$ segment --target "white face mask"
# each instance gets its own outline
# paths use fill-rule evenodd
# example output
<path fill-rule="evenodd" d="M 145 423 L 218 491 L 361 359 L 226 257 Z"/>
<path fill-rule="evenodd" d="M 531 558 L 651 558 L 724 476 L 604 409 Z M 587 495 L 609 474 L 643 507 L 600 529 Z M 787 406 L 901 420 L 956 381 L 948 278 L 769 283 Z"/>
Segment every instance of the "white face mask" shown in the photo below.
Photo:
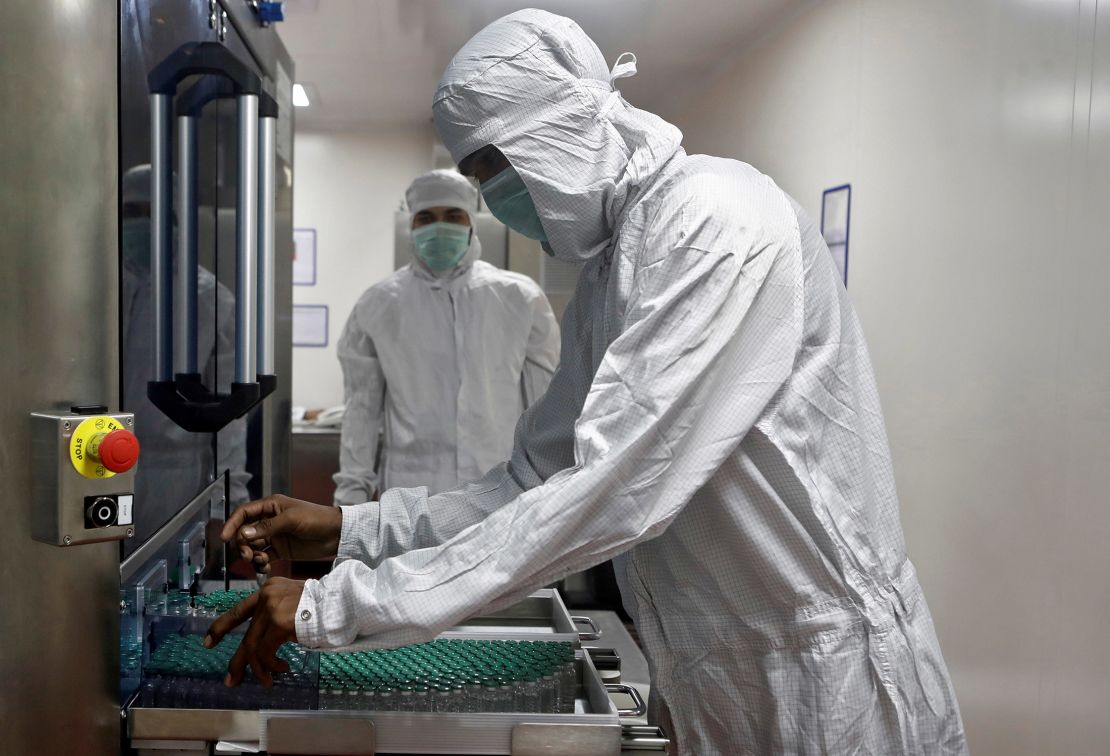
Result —
<path fill-rule="evenodd" d="M 413 229 L 412 236 L 417 255 L 432 272 L 442 273 L 456 267 L 465 255 L 469 247 L 472 230 L 469 226 L 446 222 L 436 222 Z"/>

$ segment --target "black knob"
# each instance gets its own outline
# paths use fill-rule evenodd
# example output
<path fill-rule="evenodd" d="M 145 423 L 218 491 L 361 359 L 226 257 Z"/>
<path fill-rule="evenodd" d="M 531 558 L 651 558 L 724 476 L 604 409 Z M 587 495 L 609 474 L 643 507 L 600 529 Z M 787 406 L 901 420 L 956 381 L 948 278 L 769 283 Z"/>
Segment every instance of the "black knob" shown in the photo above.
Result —
<path fill-rule="evenodd" d="M 102 496 L 93 498 L 87 505 L 85 514 L 86 528 L 99 528 L 110 527 L 116 524 L 118 513 L 118 503 L 113 497 Z"/>

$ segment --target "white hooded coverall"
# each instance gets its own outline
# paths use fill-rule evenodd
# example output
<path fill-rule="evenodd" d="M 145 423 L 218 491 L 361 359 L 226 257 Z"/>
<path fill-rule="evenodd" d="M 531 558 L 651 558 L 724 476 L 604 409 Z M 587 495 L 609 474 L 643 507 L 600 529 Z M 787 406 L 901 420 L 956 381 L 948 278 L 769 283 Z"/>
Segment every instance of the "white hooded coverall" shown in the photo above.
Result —
<path fill-rule="evenodd" d="M 526 276 L 504 271 L 477 259 L 481 250 L 477 234 L 472 234 L 469 248 L 459 265 L 439 277 L 414 255 L 411 263 L 362 294 L 348 319 L 337 348 L 344 375 L 346 407 L 341 436 L 340 471 L 335 476 L 337 505 L 368 502 L 377 490 L 424 485 L 434 494 L 479 477 L 510 455 L 517 419 L 546 389 L 558 360 L 558 325 L 542 289 Z M 405 196 L 412 214 L 431 207 L 458 207 L 473 213 L 477 208 L 477 188 L 457 172 L 436 170 L 414 179 Z M 380 430 L 385 435 L 380 474 L 374 470 Z"/>
<path fill-rule="evenodd" d="M 623 598 L 640 634 L 652 671 L 652 697 L 667 705 L 682 754 L 964 754 L 966 747 L 961 718 L 924 598 L 905 549 L 885 430 L 868 351 L 830 254 L 809 218 L 767 177 L 742 162 L 684 153 L 677 128 L 629 105 L 615 93 L 601 52 L 571 20 L 529 9 L 494 22 L 465 45 L 445 72 L 433 104 L 437 129 L 456 160 L 494 143 L 519 172 L 532 195 L 554 255 L 585 262 L 563 324 L 562 359 L 548 392 L 519 421 L 511 461 L 464 488 L 429 498 L 422 489 L 388 491 L 381 502 L 345 508 L 338 564 L 329 576 L 306 584 L 295 622 L 299 641 L 318 647 L 360 643 L 384 646 L 421 641 L 478 611 L 505 605 L 546 583 L 614 556 Z"/>

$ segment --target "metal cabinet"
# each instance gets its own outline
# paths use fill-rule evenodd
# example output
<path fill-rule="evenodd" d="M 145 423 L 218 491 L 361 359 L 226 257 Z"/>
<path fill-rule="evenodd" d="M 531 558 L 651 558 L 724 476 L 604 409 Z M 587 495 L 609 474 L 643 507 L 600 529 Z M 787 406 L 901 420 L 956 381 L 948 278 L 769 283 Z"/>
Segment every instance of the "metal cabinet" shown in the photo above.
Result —
<path fill-rule="evenodd" d="M 145 398 L 152 367 L 149 255 L 139 232 L 151 210 L 126 171 L 150 162 L 150 122 L 146 76 L 156 63 L 185 41 L 222 44 L 260 76 L 280 111 L 276 132 L 275 261 L 275 374 L 290 376 L 292 155 L 291 62 L 274 31 L 259 24 L 249 4 L 240 0 L 122 0 L 119 4 L 84 0 L 7 0 L 0 5 L 0 77 L 7 102 L 0 112 L 0 159 L 6 178 L 0 217 L 5 230 L 0 250 L 4 273 L 0 278 L 0 419 L 7 435 L 0 478 L 5 526 L 0 529 L 0 567 L 6 611 L 0 613 L 0 675 L 0 741 L 6 754 L 79 752 L 96 756 L 121 752 L 120 625 L 121 552 L 135 552 L 212 482 L 220 489 L 230 450 L 242 452 L 237 467 L 251 494 L 288 486 L 289 381 L 243 421 L 240 440 L 228 440 L 225 433 L 191 433 L 166 422 Z M 62 416 L 77 405 L 105 407 L 107 416 L 133 418 L 143 448 L 136 471 L 135 526 L 125 541 L 75 539 L 55 545 L 34 540 L 35 524 L 48 502 L 36 498 L 30 454 L 35 418 Z M 223 289 L 233 290 L 233 253 L 224 240 L 230 232 L 237 145 L 228 129 L 227 105 L 217 104 L 205 112 L 198 129 L 198 262 L 206 272 L 197 307 L 204 312 L 204 366 L 211 384 L 217 387 L 230 367 L 220 345 L 228 315 L 235 308 Z M 193 527 L 188 543 L 201 541 Z"/>

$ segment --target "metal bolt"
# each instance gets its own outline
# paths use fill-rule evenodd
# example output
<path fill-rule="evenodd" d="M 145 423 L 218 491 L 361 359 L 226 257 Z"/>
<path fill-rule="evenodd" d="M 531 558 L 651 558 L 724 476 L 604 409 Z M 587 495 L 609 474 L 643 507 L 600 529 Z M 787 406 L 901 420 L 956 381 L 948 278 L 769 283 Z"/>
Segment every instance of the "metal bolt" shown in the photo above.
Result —
<path fill-rule="evenodd" d="M 71 536 L 67 535 L 65 535 L 63 539 L 63 544 L 67 546 L 72 544 L 72 540 Z"/>
<path fill-rule="evenodd" d="M 220 20 L 218 32 L 219 41 L 223 42 L 226 40 L 227 32 L 227 21 L 228 17 L 226 11 L 220 10 Z"/>
<path fill-rule="evenodd" d="M 134 529 L 132 528 L 128 528 L 126 532 L 126 536 L 129 538 L 134 536 Z"/>
<path fill-rule="evenodd" d="M 211 29 L 215 29 L 217 24 L 218 15 L 217 6 L 217 0 L 209 0 L 209 25 Z"/>
<path fill-rule="evenodd" d="M 133 425 L 134 420 L 132 417 L 128 417 L 126 421 L 128 425 Z"/>
<path fill-rule="evenodd" d="M 63 426 L 64 430 L 69 430 L 71 427 L 71 423 L 68 421 L 64 421 Z"/>

